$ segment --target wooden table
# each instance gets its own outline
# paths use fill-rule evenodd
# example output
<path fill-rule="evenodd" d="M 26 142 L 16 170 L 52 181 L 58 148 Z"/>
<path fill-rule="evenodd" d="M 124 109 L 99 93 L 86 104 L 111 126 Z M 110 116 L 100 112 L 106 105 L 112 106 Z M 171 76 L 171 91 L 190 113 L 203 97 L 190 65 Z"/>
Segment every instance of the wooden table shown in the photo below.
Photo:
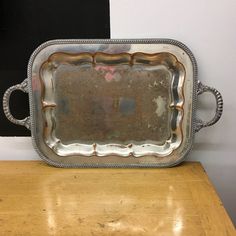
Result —
<path fill-rule="evenodd" d="M 236 235 L 235 229 L 200 163 L 187 162 L 175 168 L 161 169 L 61 169 L 50 167 L 42 162 L 36 161 L 0 161 L 0 236 L 11 235 L 38 235 L 42 236 L 49 235 L 123 235 L 148 235 L 152 236 L 183 235 L 191 236 L 198 235 L 210 235 L 214 236 L 229 235 Z"/>

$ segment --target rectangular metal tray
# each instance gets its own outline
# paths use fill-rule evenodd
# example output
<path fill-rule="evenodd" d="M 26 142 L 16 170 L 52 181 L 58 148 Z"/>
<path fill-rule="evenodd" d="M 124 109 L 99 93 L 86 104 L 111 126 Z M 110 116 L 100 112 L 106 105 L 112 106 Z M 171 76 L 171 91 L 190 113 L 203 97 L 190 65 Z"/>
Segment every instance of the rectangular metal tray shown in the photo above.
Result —
<path fill-rule="evenodd" d="M 197 79 L 197 67 L 195 59 L 190 50 L 183 44 L 177 41 L 169 39 L 157 39 L 155 40 L 56 40 L 47 42 L 38 47 L 32 55 L 28 67 L 28 78 L 21 84 L 9 88 L 4 95 L 3 103 L 6 116 L 13 122 L 31 129 L 34 147 L 42 158 L 51 165 L 62 167 L 154 167 L 173 166 L 182 161 L 192 147 L 194 133 L 203 127 L 214 124 L 220 117 L 223 109 L 222 97 L 217 90 L 201 84 Z M 205 122 L 195 119 L 196 95 L 209 90 L 215 95 L 217 102 L 216 116 L 210 122 Z M 9 108 L 9 101 L 11 92 L 17 89 L 29 92 L 30 108 L 30 117 L 23 120 L 16 120 L 11 114 Z"/>

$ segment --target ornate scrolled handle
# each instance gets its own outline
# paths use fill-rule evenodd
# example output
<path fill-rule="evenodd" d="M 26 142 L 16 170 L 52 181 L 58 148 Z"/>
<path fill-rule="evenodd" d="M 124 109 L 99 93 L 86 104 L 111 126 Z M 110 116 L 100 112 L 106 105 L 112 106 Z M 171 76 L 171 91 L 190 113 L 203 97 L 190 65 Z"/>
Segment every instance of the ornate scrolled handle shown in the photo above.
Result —
<path fill-rule="evenodd" d="M 30 129 L 31 124 L 30 123 L 30 117 L 27 117 L 21 120 L 19 120 L 13 117 L 11 113 L 9 104 L 11 93 L 16 90 L 20 90 L 26 93 L 28 93 L 28 79 L 26 79 L 20 84 L 18 84 L 11 87 L 7 89 L 5 93 L 4 92 L 3 101 L 3 110 L 7 119 L 11 121 L 11 122 L 15 124 L 24 126 L 28 129 Z"/>
<path fill-rule="evenodd" d="M 211 126 L 215 124 L 220 118 L 222 114 L 223 110 L 223 100 L 222 96 L 219 91 L 212 87 L 211 87 L 204 85 L 199 81 L 198 80 L 197 89 L 197 95 L 199 95 L 205 92 L 211 92 L 214 96 L 216 100 L 216 109 L 214 117 L 209 121 L 207 122 L 205 122 L 199 119 L 196 120 L 195 132 L 197 132 L 201 129 L 205 127 Z"/>

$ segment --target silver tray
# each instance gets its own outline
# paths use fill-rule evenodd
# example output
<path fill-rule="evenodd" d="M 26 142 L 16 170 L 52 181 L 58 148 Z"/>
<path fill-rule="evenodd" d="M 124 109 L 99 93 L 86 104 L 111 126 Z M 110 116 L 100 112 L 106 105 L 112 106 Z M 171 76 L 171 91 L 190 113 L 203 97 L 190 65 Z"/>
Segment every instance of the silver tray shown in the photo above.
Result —
<path fill-rule="evenodd" d="M 204 127 L 212 125 L 218 121 L 223 111 L 223 101 L 220 93 L 215 89 L 204 85 L 197 80 L 197 66 L 195 58 L 189 49 L 183 44 L 177 41 L 169 39 L 155 39 L 151 40 L 56 40 L 47 42 L 38 47 L 31 56 L 28 66 L 28 77 L 20 84 L 10 87 L 5 93 L 3 99 L 3 106 L 7 119 L 16 124 L 26 126 L 31 132 L 34 146 L 41 158 L 50 164 L 59 167 L 164 167 L 176 165 L 182 161 L 191 149 L 195 133 Z M 15 119 L 11 114 L 9 107 L 10 94 L 15 90 L 21 90 L 29 93 L 30 109 L 30 116 L 22 120 Z M 195 115 L 197 96 L 204 92 L 210 92 L 214 94 L 217 106 L 215 116 L 208 122 L 197 119 Z"/>

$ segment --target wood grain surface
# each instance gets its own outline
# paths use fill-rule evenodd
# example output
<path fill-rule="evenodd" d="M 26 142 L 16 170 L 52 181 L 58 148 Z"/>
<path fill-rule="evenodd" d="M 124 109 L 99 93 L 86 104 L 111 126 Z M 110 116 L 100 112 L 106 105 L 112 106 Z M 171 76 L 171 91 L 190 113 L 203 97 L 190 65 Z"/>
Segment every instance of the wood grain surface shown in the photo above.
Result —
<path fill-rule="evenodd" d="M 72 235 L 158 235 L 185 235 L 189 236 L 202 235 L 222 236 L 227 235 L 236 235 L 235 229 L 221 202 L 200 163 L 187 162 L 177 167 L 162 169 L 62 169 L 51 167 L 41 161 L 0 161 L 0 235 L 63 235 L 67 236 Z"/>

